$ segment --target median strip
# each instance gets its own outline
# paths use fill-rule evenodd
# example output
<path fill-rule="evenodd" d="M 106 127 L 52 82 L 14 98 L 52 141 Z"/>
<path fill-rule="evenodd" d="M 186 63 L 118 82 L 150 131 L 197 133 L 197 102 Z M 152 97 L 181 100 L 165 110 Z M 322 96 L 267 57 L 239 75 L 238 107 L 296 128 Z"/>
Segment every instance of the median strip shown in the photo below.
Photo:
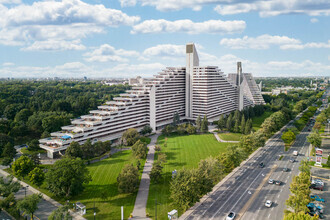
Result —
<path fill-rule="evenodd" d="M 271 175 L 277 167 L 277 166 L 278 165 L 274 164 L 271 170 L 263 180 L 262 182 L 256 190 L 255 192 L 249 200 L 240 211 L 238 214 L 238 220 L 241 219 L 241 218 L 245 213 L 251 205 L 252 203 L 255 199 L 259 193 L 261 189 L 266 182 L 270 177 Z"/>

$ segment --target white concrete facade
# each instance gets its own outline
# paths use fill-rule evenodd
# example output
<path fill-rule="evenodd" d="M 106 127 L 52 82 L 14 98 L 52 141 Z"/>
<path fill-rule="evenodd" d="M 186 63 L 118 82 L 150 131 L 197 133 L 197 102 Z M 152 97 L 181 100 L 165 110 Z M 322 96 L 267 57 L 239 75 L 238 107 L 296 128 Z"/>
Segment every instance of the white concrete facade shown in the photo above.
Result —
<path fill-rule="evenodd" d="M 52 157 L 56 154 L 61 154 L 70 144 L 73 141 L 83 144 L 86 140 L 90 139 L 94 142 L 99 141 L 115 140 L 119 139 L 128 128 L 135 128 L 140 131 L 145 125 L 150 125 L 153 130 L 158 130 L 172 122 L 174 113 L 178 113 L 181 119 L 194 120 L 200 115 L 202 118 L 205 114 L 209 119 L 215 120 L 223 114 L 227 114 L 238 109 L 241 102 L 243 107 L 256 104 L 264 104 L 263 99 L 258 96 L 254 95 L 255 91 L 250 92 L 240 87 L 254 88 L 255 83 L 252 75 L 242 75 L 240 70 L 236 76 L 232 75 L 226 77 L 217 66 L 200 67 L 198 55 L 194 44 L 189 43 L 186 48 L 186 67 L 168 67 L 149 80 L 138 80 L 143 83 L 133 87 L 125 93 L 98 107 L 98 109 L 90 111 L 90 113 L 72 121 L 71 125 L 63 126 L 61 131 L 51 133 L 51 137 L 39 140 L 41 148 L 47 150 L 47 156 Z"/>

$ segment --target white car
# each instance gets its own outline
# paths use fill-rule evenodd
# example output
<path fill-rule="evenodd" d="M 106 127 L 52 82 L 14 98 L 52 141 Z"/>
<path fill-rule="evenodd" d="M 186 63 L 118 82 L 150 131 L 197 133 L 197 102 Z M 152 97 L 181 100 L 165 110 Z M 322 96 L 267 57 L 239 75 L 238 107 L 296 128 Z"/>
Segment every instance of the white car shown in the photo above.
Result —
<path fill-rule="evenodd" d="M 324 182 L 322 180 L 318 179 L 312 179 L 312 184 L 318 184 L 324 186 Z"/>
<path fill-rule="evenodd" d="M 272 201 L 268 200 L 267 200 L 265 204 L 266 207 L 270 208 L 272 205 Z"/>
<path fill-rule="evenodd" d="M 232 211 L 227 215 L 226 220 L 231 220 L 235 219 L 236 215 L 234 211 L 233 213 Z"/>
<path fill-rule="evenodd" d="M 271 184 L 275 183 L 274 182 L 274 180 L 273 179 L 269 179 L 268 183 Z"/>

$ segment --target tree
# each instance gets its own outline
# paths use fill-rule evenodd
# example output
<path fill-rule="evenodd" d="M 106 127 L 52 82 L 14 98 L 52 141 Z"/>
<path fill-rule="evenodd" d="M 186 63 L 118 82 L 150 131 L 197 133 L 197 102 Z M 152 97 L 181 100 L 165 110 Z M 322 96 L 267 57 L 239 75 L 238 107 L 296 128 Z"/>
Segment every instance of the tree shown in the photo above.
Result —
<path fill-rule="evenodd" d="M 188 124 L 187 129 L 186 127 L 186 132 L 187 130 L 188 134 L 192 135 L 190 134 L 195 134 L 196 132 L 196 127 L 192 126 L 194 125 Z"/>
<path fill-rule="evenodd" d="M 91 177 L 89 172 L 86 166 L 83 161 L 79 158 L 71 159 L 73 158 L 63 158 L 63 159 L 56 161 L 46 174 L 46 178 L 47 188 L 53 193 L 58 196 L 63 196 L 68 197 L 73 196 L 78 194 L 84 190 L 84 185 L 91 181 Z"/>
<path fill-rule="evenodd" d="M 202 121 L 200 116 L 199 114 L 196 120 L 196 128 L 198 132 L 201 131 L 201 127 Z"/>
<path fill-rule="evenodd" d="M 177 126 L 177 132 L 181 135 L 185 134 L 186 132 L 186 124 L 180 124 L 178 125 Z"/>
<path fill-rule="evenodd" d="M 152 133 L 152 129 L 149 125 L 145 125 L 141 131 L 141 134 L 144 135 Z"/>
<path fill-rule="evenodd" d="M 48 131 L 44 131 L 41 136 L 42 140 L 44 138 L 50 137 L 51 136 L 49 132 Z"/>
<path fill-rule="evenodd" d="M 205 179 L 210 179 L 212 183 L 212 185 L 211 187 L 218 182 L 221 178 L 223 174 L 223 168 L 220 162 L 216 158 L 210 157 L 209 158 L 202 160 L 199 162 L 198 171 L 202 177 L 203 175 Z"/>
<path fill-rule="evenodd" d="M 232 115 L 230 114 L 227 119 L 226 123 L 226 127 L 228 131 L 231 131 L 232 127 L 232 122 L 233 118 L 232 120 Z"/>
<path fill-rule="evenodd" d="M 330 167 L 330 156 L 329 154 L 327 161 L 327 166 Z"/>
<path fill-rule="evenodd" d="M 44 174 L 43 170 L 38 167 L 34 168 L 29 174 L 29 177 L 31 182 L 39 187 L 41 186 L 45 178 L 45 172 Z"/>
<path fill-rule="evenodd" d="M 177 111 L 176 113 L 175 111 L 173 118 L 173 125 L 174 127 L 178 125 L 180 122 L 180 116 Z"/>
<path fill-rule="evenodd" d="M 281 137 L 281 139 L 285 142 L 283 143 L 289 144 L 293 142 L 296 138 L 296 136 L 291 130 L 287 130 L 289 131 L 283 133 Z"/>
<path fill-rule="evenodd" d="M 239 133 L 240 131 L 240 126 L 239 128 L 240 124 L 239 120 L 236 120 L 235 123 L 233 131 L 236 133 Z"/>
<path fill-rule="evenodd" d="M 136 129 L 132 128 L 130 128 L 124 132 L 122 138 L 123 144 L 126 146 L 131 146 L 135 144 L 138 140 L 140 137 L 140 136 Z"/>
<path fill-rule="evenodd" d="M 245 125 L 246 123 L 244 114 L 242 115 L 241 126 L 241 133 L 244 134 L 245 132 Z"/>
<path fill-rule="evenodd" d="M 307 135 L 307 141 L 311 144 L 312 144 L 313 147 L 320 147 L 322 142 L 322 140 L 319 134 L 320 133 L 315 132 L 311 133 L 308 137 Z"/>
<path fill-rule="evenodd" d="M 150 179 L 155 182 L 157 183 L 161 177 L 161 175 L 163 167 L 161 164 L 162 163 L 158 160 L 155 162 L 154 163 L 150 173 Z"/>
<path fill-rule="evenodd" d="M 36 139 L 31 140 L 33 141 L 28 142 L 28 149 L 32 151 L 36 151 L 40 149 L 39 145 L 39 141 Z"/>
<path fill-rule="evenodd" d="M 71 208 L 67 205 L 63 205 L 65 206 L 61 206 L 53 211 L 48 218 L 48 220 L 72 220 L 72 217 L 69 212 L 69 208 Z M 106 193 L 101 194 L 104 195 L 106 195 Z"/>
<path fill-rule="evenodd" d="M 226 121 L 224 115 L 221 115 L 219 120 L 217 124 L 219 130 L 222 131 L 226 126 Z"/>
<path fill-rule="evenodd" d="M 20 123 L 24 122 L 23 123 L 27 122 L 28 118 L 28 117 L 32 115 L 31 111 L 28 109 L 23 109 L 19 111 L 15 116 L 14 120 L 16 123 Z"/>
<path fill-rule="evenodd" d="M 147 148 L 146 144 L 142 142 L 139 139 L 132 147 L 132 151 L 136 158 L 139 159 L 145 159 L 147 155 Z"/>
<path fill-rule="evenodd" d="M 158 153 L 158 162 L 159 160 L 161 164 L 163 164 L 167 162 L 167 157 L 165 153 Z"/>
<path fill-rule="evenodd" d="M 7 197 L 4 197 L 4 198 L 0 200 L 0 208 L 6 209 L 7 210 L 12 206 L 16 206 L 16 202 L 15 198 L 14 193 L 10 193 Z"/>
<path fill-rule="evenodd" d="M 0 177 L 0 194 L 4 197 L 6 197 L 13 193 L 14 193 L 18 192 L 21 186 L 20 186 L 19 182 L 13 181 L 14 176 L 10 176 L 6 178 L 2 177 Z"/>
<path fill-rule="evenodd" d="M 38 209 L 38 205 L 42 197 L 42 195 L 40 194 L 31 194 L 33 195 L 26 196 L 23 200 L 19 201 L 18 201 L 17 205 L 18 209 L 24 212 L 31 214 L 31 219 L 33 219 L 33 215 L 36 210 Z"/>
<path fill-rule="evenodd" d="M 117 180 L 119 192 L 124 193 L 132 193 L 136 191 L 138 187 L 139 183 L 139 176 L 138 169 L 134 166 L 131 164 L 126 164 L 125 166 L 119 175 L 118 174 Z"/>
<path fill-rule="evenodd" d="M 248 119 L 245 126 L 244 133 L 246 134 L 250 134 L 252 130 L 252 119 Z"/>
<path fill-rule="evenodd" d="M 309 214 L 305 214 L 305 212 L 301 211 L 303 212 L 295 213 L 291 213 L 291 212 L 287 214 L 284 216 L 283 220 L 316 220 L 320 219 L 316 216 L 310 216 Z"/>
<path fill-rule="evenodd" d="M 233 118 L 234 123 L 238 122 L 236 123 L 240 124 L 240 116 L 241 118 L 239 110 L 235 110 Z"/>
<path fill-rule="evenodd" d="M 161 146 L 160 145 L 156 145 L 154 149 L 155 149 L 156 153 L 157 152 L 161 151 Z"/>
<path fill-rule="evenodd" d="M 173 130 L 174 129 L 172 125 L 168 125 L 164 127 L 162 131 L 162 133 L 166 136 L 168 136 Z"/>
<path fill-rule="evenodd" d="M 14 174 L 19 176 L 24 177 L 30 173 L 30 171 L 34 169 L 35 165 L 31 159 L 27 156 L 24 155 L 20 157 L 13 163 L 12 167 L 12 171 L 13 169 Z"/>
<path fill-rule="evenodd" d="M 170 191 L 171 193 L 170 198 L 172 199 L 173 203 L 174 206 L 183 211 L 187 210 L 189 208 L 198 201 L 201 196 L 200 189 L 199 190 L 200 185 L 200 181 L 201 179 L 196 169 L 194 169 L 188 170 L 184 168 L 184 169 L 178 171 L 177 174 L 172 180 L 170 184 Z"/>
<path fill-rule="evenodd" d="M 7 157 L 12 159 L 16 154 L 16 150 L 13 145 L 13 143 L 12 145 L 9 141 L 5 146 L 2 153 L 2 157 Z"/>
<path fill-rule="evenodd" d="M 82 148 L 81 147 L 79 143 L 74 141 L 72 142 L 71 142 L 69 147 L 66 149 L 65 154 L 66 156 L 75 158 L 77 157 L 82 158 L 83 156 Z"/>
<path fill-rule="evenodd" d="M 204 115 L 201 125 L 201 132 L 205 133 L 208 132 L 208 120 L 206 115 Z"/>

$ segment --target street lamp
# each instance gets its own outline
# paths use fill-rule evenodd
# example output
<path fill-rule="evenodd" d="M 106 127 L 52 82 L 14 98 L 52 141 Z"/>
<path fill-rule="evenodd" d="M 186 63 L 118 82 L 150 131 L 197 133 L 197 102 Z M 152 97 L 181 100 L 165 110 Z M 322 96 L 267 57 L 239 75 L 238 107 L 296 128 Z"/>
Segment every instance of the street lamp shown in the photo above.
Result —
<path fill-rule="evenodd" d="M 26 196 L 26 192 L 29 186 L 28 185 L 24 187 L 23 187 L 25 191 L 25 198 Z"/>
<path fill-rule="evenodd" d="M 95 220 L 96 213 L 95 210 L 95 200 L 94 202 L 94 220 Z"/>

